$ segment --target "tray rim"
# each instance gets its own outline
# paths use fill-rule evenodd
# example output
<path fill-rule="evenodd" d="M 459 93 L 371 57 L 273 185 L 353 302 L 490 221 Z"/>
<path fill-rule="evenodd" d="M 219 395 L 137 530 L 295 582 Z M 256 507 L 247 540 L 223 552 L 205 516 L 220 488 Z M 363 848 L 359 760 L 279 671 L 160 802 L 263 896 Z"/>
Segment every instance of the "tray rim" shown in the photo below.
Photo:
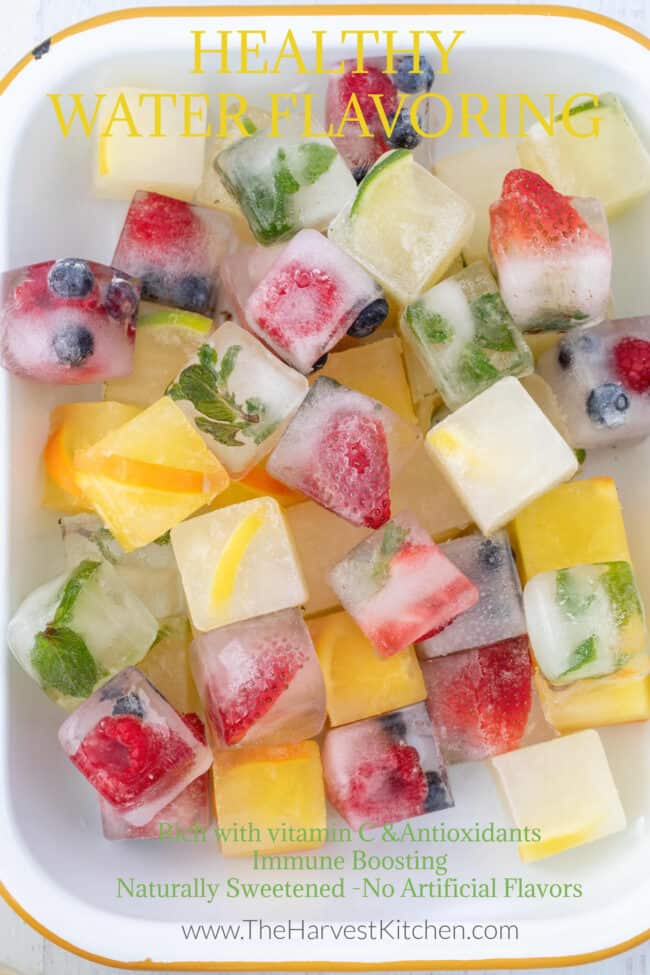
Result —
<path fill-rule="evenodd" d="M 46 39 L 16 62 L 0 80 L 0 96 L 4 94 L 20 73 L 50 50 L 51 46 L 75 35 L 117 22 L 149 18 L 200 17 L 266 17 L 363 14 L 390 15 L 457 14 L 461 16 L 548 16 L 592 23 L 622 35 L 650 50 L 650 38 L 618 20 L 603 14 L 566 5 L 545 4 L 481 3 L 437 4 L 407 2 L 373 3 L 284 4 L 280 5 L 253 4 L 244 6 L 237 4 L 208 5 L 178 5 L 124 8 L 99 14 L 72 24 Z M 394 961 L 383 963 L 285 961 L 271 962 L 211 962 L 193 961 L 157 962 L 146 958 L 140 961 L 122 961 L 95 954 L 69 942 L 44 926 L 15 899 L 0 878 L 0 896 L 15 913 L 34 930 L 53 944 L 83 959 L 117 969 L 148 971 L 378 971 L 537 969 L 574 966 L 605 960 L 650 941 L 650 927 L 632 937 L 608 947 L 589 952 L 554 957 L 417 960 Z"/>

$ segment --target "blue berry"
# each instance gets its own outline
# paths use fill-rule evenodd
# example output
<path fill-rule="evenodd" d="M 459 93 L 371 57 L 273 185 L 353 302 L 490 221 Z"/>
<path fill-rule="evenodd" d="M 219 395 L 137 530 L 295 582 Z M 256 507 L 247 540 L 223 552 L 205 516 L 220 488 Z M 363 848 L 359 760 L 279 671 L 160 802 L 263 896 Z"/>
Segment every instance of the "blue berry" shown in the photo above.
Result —
<path fill-rule="evenodd" d="M 129 282 L 120 278 L 114 278 L 107 290 L 104 306 L 108 314 L 112 317 L 118 319 L 133 316 L 137 310 L 139 301 L 138 294 Z"/>
<path fill-rule="evenodd" d="M 419 72 L 412 74 L 414 59 L 410 54 L 399 59 L 395 79 L 396 86 L 400 91 L 408 93 L 424 92 L 431 89 L 434 79 L 434 70 L 429 61 L 421 55 L 419 59 Z"/>
<path fill-rule="evenodd" d="M 600 385 L 591 390 L 587 398 L 586 405 L 587 414 L 594 424 L 611 428 L 616 428 L 625 422 L 625 415 L 630 405 L 629 398 L 620 383 L 608 382 Z"/>
<path fill-rule="evenodd" d="M 421 137 L 410 122 L 409 109 L 403 108 L 395 122 L 391 135 L 389 137 L 389 142 L 392 147 L 397 148 L 413 149 L 417 147 L 421 141 Z"/>
<path fill-rule="evenodd" d="M 313 364 L 312 369 L 312 373 L 318 371 L 324 367 L 328 359 L 328 353 L 325 353 Z"/>
<path fill-rule="evenodd" d="M 352 175 L 358 185 L 361 182 L 367 174 L 370 168 L 370 164 L 366 164 L 355 167 L 352 171 Z"/>
<path fill-rule="evenodd" d="M 88 296 L 94 287 L 94 276 L 88 263 L 82 260 L 71 258 L 57 261 L 50 270 L 48 276 L 48 287 L 58 296 L 64 298 L 84 298 Z"/>
<path fill-rule="evenodd" d="M 502 545 L 490 539 L 486 539 L 480 545 L 478 553 L 478 559 L 480 564 L 487 569 L 495 569 L 501 566 L 504 560 L 504 551 Z"/>
<path fill-rule="evenodd" d="M 112 710 L 113 716 L 124 715 L 132 715 L 142 719 L 144 718 L 144 706 L 140 698 L 137 693 L 131 692 L 129 694 L 121 696 L 116 700 Z"/>
<path fill-rule="evenodd" d="M 562 369 L 568 369 L 571 365 L 573 361 L 573 350 L 568 342 L 561 342 L 559 346 L 557 359 L 558 363 Z"/>
<path fill-rule="evenodd" d="M 378 716 L 383 729 L 393 740 L 397 742 L 406 740 L 408 733 L 407 725 L 402 715 L 397 712 L 393 712 Z"/>
<path fill-rule="evenodd" d="M 447 787 L 441 775 L 435 771 L 426 771 L 427 794 L 424 800 L 423 808 L 423 812 L 431 812 L 447 808 L 449 807 L 450 803 Z"/>
<path fill-rule="evenodd" d="M 163 276 L 155 271 L 151 271 L 142 276 L 142 298 L 153 301 L 163 300 L 167 293 Z"/>
<path fill-rule="evenodd" d="M 209 308 L 211 289 L 210 282 L 205 278 L 194 275 L 186 275 L 179 283 L 177 292 L 179 307 L 194 312 L 205 313 Z"/>
<path fill-rule="evenodd" d="M 363 308 L 348 330 L 347 334 L 352 337 L 359 338 L 365 337 L 371 334 L 381 325 L 388 315 L 389 309 L 387 301 L 383 298 L 378 298 Z"/>
<path fill-rule="evenodd" d="M 57 359 L 62 365 L 78 366 L 91 356 L 94 350 L 94 338 L 92 333 L 86 326 L 69 324 L 60 329 L 54 336 L 52 346 Z"/>

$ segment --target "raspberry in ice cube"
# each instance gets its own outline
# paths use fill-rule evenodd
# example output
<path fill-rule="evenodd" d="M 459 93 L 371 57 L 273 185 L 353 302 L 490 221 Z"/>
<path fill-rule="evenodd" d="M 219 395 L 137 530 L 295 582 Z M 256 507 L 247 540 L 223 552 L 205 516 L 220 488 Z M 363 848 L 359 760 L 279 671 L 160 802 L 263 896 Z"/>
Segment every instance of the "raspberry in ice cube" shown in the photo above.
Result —
<path fill-rule="evenodd" d="M 521 587 L 507 533 L 501 530 L 489 538 L 477 533 L 450 540 L 440 545 L 442 553 L 478 588 L 479 598 L 473 607 L 460 615 L 437 634 L 417 643 L 420 657 L 429 658 L 488 645 L 522 636 L 526 633 L 526 624 L 523 611 Z"/>
<path fill-rule="evenodd" d="M 394 822 L 452 807 L 454 803 L 447 779 L 446 769 L 435 733 L 424 704 L 420 703 L 379 716 L 332 729 L 327 733 L 323 748 L 323 763 L 327 796 L 340 814 L 352 828 Z"/>
<path fill-rule="evenodd" d="M 353 524 L 374 528 L 381 526 L 390 516 L 390 491 L 392 474 L 397 472 L 416 449 L 420 437 L 419 432 L 378 401 L 324 377 L 318 377 L 270 457 L 267 467 L 272 476 L 305 494 Z"/>
<path fill-rule="evenodd" d="M 0 276 L 0 364 L 11 373 L 39 382 L 65 384 L 92 383 L 128 375 L 132 369 L 136 318 L 140 296 L 140 282 L 123 271 L 94 262 L 75 258 L 65 258 L 10 270 Z"/>
<path fill-rule="evenodd" d="M 650 316 L 606 321 L 594 327 L 576 329 L 564 336 L 556 346 L 544 353 L 539 362 L 539 372 L 552 388 L 561 409 L 573 446 L 589 449 L 645 437 L 650 433 Z"/>
<path fill-rule="evenodd" d="M 478 602 L 479 590 L 444 554 L 410 512 L 402 512 L 354 548 L 330 571 L 329 581 L 344 607 L 383 656 L 390 656 L 433 631 L 438 631 Z"/>
<path fill-rule="evenodd" d="M 332 348 L 348 332 L 354 336 L 369 334 L 383 322 L 388 313 L 388 305 L 379 286 L 367 272 L 334 244 L 316 230 L 306 229 L 299 232 L 282 250 L 246 302 L 243 324 L 283 360 L 303 373 L 309 373 L 316 362 Z"/>
<path fill-rule="evenodd" d="M 322 728 L 325 718 L 325 692 L 322 674 L 310 636 L 299 609 L 293 608 L 254 618 L 197 635 L 191 647 L 192 670 L 205 712 L 213 745 L 218 748 L 264 744 L 286 744 L 316 736 Z"/>
<path fill-rule="evenodd" d="M 542 177 L 527 170 L 515 169 L 505 176 L 500 199 L 490 206 L 490 251 L 497 273 L 501 295 L 517 326 L 524 331 L 559 329 L 564 330 L 579 324 L 595 324 L 606 317 L 610 291 L 612 259 L 607 222 L 602 204 L 594 198 L 567 197 L 557 191 Z"/>
<path fill-rule="evenodd" d="M 444 756 L 449 763 L 480 760 L 518 747 L 527 725 L 532 703 L 532 670 L 528 640 L 525 635 L 492 644 L 424 661 L 422 670 L 427 688 L 429 714 L 438 734 Z"/>
<path fill-rule="evenodd" d="M 131 839 L 162 839 L 170 826 L 174 830 L 204 830 L 210 824 L 209 779 L 209 772 L 205 772 L 194 780 L 166 806 L 155 815 L 152 820 L 143 826 L 135 826 L 129 823 L 121 813 L 105 799 L 100 796 L 99 802 L 103 833 L 105 838 L 112 841 Z M 196 713 L 187 713 L 180 715 L 202 745 L 206 744 L 204 724 Z"/>
<path fill-rule="evenodd" d="M 122 815 L 128 824 L 138 827 L 144 826 L 198 777 L 208 770 L 212 762 L 212 754 L 206 744 L 198 740 L 193 730 L 138 669 L 128 667 L 104 685 L 66 720 L 59 730 L 60 743 L 71 761 L 103 798 Z"/>
<path fill-rule="evenodd" d="M 206 445 L 219 459 L 233 477 L 242 477 L 269 452 L 307 393 L 308 383 L 304 376 L 278 359 L 253 336 L 229 320 L 220 326 L 209 341 L 200 346 L 196 355 L 187 363 L 167 389 L 167 393 L 180 407 L 202 437 Z"/>
<path fill-rule="evenodd" d="M 215 315 L 220 261 L 237 246 L 234 226 L 229 216 L 209 208 L 195 206 L 174 198 L 151 192 L 137 191 L 132 199 L 113 259 L 113 265 L 142 279 L 142 298 L 210 317 Z"/>

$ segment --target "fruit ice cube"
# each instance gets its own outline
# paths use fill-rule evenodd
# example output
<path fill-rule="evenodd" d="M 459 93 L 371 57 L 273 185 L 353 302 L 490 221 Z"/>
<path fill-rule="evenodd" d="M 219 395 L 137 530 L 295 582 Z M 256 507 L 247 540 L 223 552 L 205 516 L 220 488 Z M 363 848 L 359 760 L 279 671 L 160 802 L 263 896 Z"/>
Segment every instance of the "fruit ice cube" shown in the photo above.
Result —
<path fill-rule="evenodd" d="M 192 312 L 166 307 L 142 301 L 137 320 L 133 368 L 129 376 L 106 383 L 104 390 L 104 399 L 144 407 L 150 405 L 163 396 L 169 384 L 175 377 L 185 363 L 196 351 L 213 329 L 213 319 Z"/>
<path fill-rule="evenodd" d="M 376 528 L 390 518 L 390 498 L 391 476 L 401 468 L 416 449 L 420 436 L 415 427 L 406 423 L 392 411 L 377 401 L 325 377 L 318 377 L 271 455 L 267 467 L 272 476 L 305 494 L 353 524 Z"/>
<path fill-rule="evenodd" d="M 650 667 L 650 658 L 644 650 L 646 635 L 644 612 L 631 565 L 627 562 L 586 564 L 537 575 L 525 585 L 524 604 L 529 635 L 537 663 L 544 676 L 553 684 L 563 684 L 582 679 L 601 677 L 617 673 L 647 672 Z"/>
<path fill-rule="evenodd" d="M 323 762 L 327 797 L 346 821 L 354 830 L 365 824 L 381 825 L 452 807 L 454 803 L 448 784 L 446 769 L 435 734 L 424 704 L 420 703 L 379 716 L 332 729 L 327 733 L 323 749 Z"/>
<path fill-rule="evenodd" d="M 60 519 L 66 568 L 71 569 L 85 559 L 107 562 L 114 566 L 117 573 L 128 587 L 144 604 L 157 619 L 185 613 L 185 602 L 179 574 L 167 534 L 150 544 L 126 553 L 99 518 L 92 514 L 75 515 Z"/>
<path fill-rule="evenodd" d="M 335 134 L 335 144 L 351 170 L 356 181 L 360 182 L 379 157 L 391 148 L 415 149 L 422 141 L 422 131 L 428 131 L 429 101 L 426 96 L 434 81 L 434 73 L 430 62 L 422 55 L 415 71 L 413 57 L 405 56 L 395 61 L 396 72 L 386 74 L 386 58 L 364 58 L 363 72 L 356 72 L 357 59 L 344 61 L 342 73 L 329 77 L 326 96 L 325 121 Z M 411 110 L 415 100 L 419 105 L 412 110 L 417 114 L 418 132 L 411 117 Z M 386 125 L 383 125 L 377 103 L 381 104 Z M 362 116 L 365 125 L 359 125 L 358 114 Z"/>
<path fill-rule="evenodd" d="M 195 830 L 205 829 L 210 822 L 209 784 L 210 780 L 209 772 L 205 772 L 194 780 L 166 806 L 156 814 L 150 822 L 143 826 L 132 826 L 117 809 L 100 796 L 99 801 L 103 835 L 108 840 L 145 839 L 162 839 L 168 826 L 181 830 Z M 190 713 L 181 715 L 200 743 L 207 744 L 203 723 L 197 714 Z"/>
<path fill-rule="evenodd" d="M 479 148 L 452 154 L 435 161 L 434 175 L 470 204 L 475 214 L 475 223 L 472 233 L 463 248 L 463 256 L 467 264 L 480 260 L 488 260 L 489 206 L 500 195 L 503 179 L 509 171 L 518 167 L 517 140 L 500 137 L 489 142 Z M 533 165 L 528 169 L 537 169 Z"/>
<path fill-rule="evenodd" d="M 475 585 L 448 559 L 410 512 L 402 512 L 357 546 L 330 571 L 329 581 L 344 607 L 383 656 L 390 656 L 433 631 L 438 631 L 478 602 L 479 592 Z"/>
<path fill-rule="evenodd" d="M 71 761 L 103 798 L 122 814 L 126 822 L 137 827 L 144 826 L 198 777 L 208 770 L 212 762 L 211 750 L 197 738 L 194 731 L 139 670 L 130 666 L 115 676 L 67 718 L 59 730 L 59 741 Z"/>
<path fill-rule="evenodd" d="M 312 620 L 309 625 L 324 676 L 327 698 L 327 712 L 331 727 L 349 723 L 408 706 L 423 700 L 426 694 L 423 678 L 413 647 L 409 646 L 388 658 L 380 657 L 371 643 L 347 613 L 339 612 Z"/>
<path fill-rule="evenodd" d="M 563 337 L 557 346 L 544 354 L 538 363 L 539 372 L 552 388 L 567 424 L 571 443 L 578 447 L 593 448 L 614 444 L 625 440 L 642 438 L 650 433 L 650 317 L 638 317 L 604 322 L 594 327 L 576 329 Z"/>
<path fill-rule="evenodd" d="M 0 365 L 12 373 L 38 382 L 64 384 L 92 383 L 128 375 L 132 369 L 136 316 L 140 295 L 140 282 L 125 273 L 99 263 L 73 258 L 62 258 L 7 271 L 0 275 Z"/>
<path fill-rule="evenodd" d="M 200 710 L 200 703 L 191 672 L 189 649 L 192 637 L 191 627 L 187 616 L 166 617 L 159 621 L 159 631 L 155 642 L 147 654 L 139 663 L 138 667 L 167 700 L 181 713 Z"/>
<path fill-rule="evenodd" d="M 195 197 L 197 203 L 230 212 L 236 217 L 241 214 L 238 202 L 225 187 L 216 164 L 217 157 L 223 151 L 259 129 L 267 128 L 271 120 L 270 115 L 265 111 L 252 105 L 248 106 L 244 115 L 237 111 L 238 106 L 234 104 L 227 107 L 231 117 L 227 119 L 224 136 L 219 130 L 212 140 L 207 140 L 205 161 L 202 181 L 196 192 Z M 238 119 L 233 118 L 235 114 L 239 115 Z"/>
<path fill-rule="evenodd" d="M 172 531 L 172 543 L 181 574 L 192 621 L 197 630 L 206 631 L 283 609 L 300 606 L 307 600 L 307 594 L 293 545 L 280 506 L 271 498 L 265 497 L 214 511 L 176 526 Z"/>
<path fill-rule="evenodd" d="M 366 344 L 331 353 L 318 375 L 325 376 L 375 399 L 387 406 L 409 423 L 416 423 L 416 418 L 406 375 L 401 342 L 397 336 L 393 335 Z"/>
<path fill-rule="evenodd" d="M 97 196 L 129 201 L 136 191 L 145 190 L 167 194 L 190 201 L 201 181 L 205 139 L 183 136 L 186 126 L 184 97 L 179 93 L 166 93 L 163 108 L 162 126 L 158 126 L 156 120 L 156 99 L 161 97 L 152 90 L 126 87 L 104 89 L 105 96 L 100 106 L 95 129 L 95 156 L 93 176 L 93 189 Z M 151 137 L 162 128 L 165 137 L 157 139 L 158 149 L 153 151 Z"/>
<path fill-rule="evenodd" d="M 281 251 L 263 279 L 257 285 L 246 302 L 243 324 L 283 360 L 303 373 L 309 373 L 316 362 L 348 333 L 355 337 L 367 336 L 382 323 L 388 314 L 388 305 L 379 286 L 369 274 L 345 253 L 316 230 L 304 228 Z"/>
<path fill-rule="evenodd" d="M 192 669 L 205 712 L 214 748 L 267 744 L 288 744 L 315 736 L 322 728 L 325 718 L 325 691 L 322 674 L 310 636 L 299 609 L 288 609 L 212 630 L 195 638 L 191 650 Z"/>
<path fill-rule="evenodd" d="M 321 760 L 318 745 L 313 740 L 299 743 L 221 751 L 215 753 L 213 769 L 214 792 L 221 852 L 227 857 L 249 855 L 256 851 L 260 853 L 278 853 L 320 847 L 324 841 L 326 826 L 326 808 Z M 239 826 L 244 822 L 250 825 L 250 839 L 242 838 Z"/>
<path fill-rule="evenodd" d="M 281 362 L 256 339 L 233 322 L 225 322 L 217 330 L 208 343 L 201 345 L 195 357 L 187 363 L 166 392 L 183 411 L 207 445 L 233 477 L 241 477 L 270 451 L 279 438 L 288 420 L 298 408 L 308 390 L 307 380 L 300 373 Z"/>
<path fill-rule="evenodd" d="M 560 482 L 572 478 L 578 467 L 576 456 L 515 377 L 505 377 L 433 427 L 426 438 L 426 446 L 482 532 L 488 535 L 506 524 L 525 506 Z"/>
<path fill-rule="evenodd" d="M 166 395 L 130 421 L 108 434 L 92 447 L 75 453 L 74 467 L 78 485 L 124 550 L 129 551 L 154 541 L 176 524 L 208 503 L 228 485 L 229 479 L 225 470 L 175 403 Z"/>
<path fill-rule="evenodd" d="M 606 318 L 610 291 L 612 258 L 607 223 L 602 204 L 594 198 L 567 197 L 557 191 L 539 175 L 523 169 L 515 169 L 505 176 L 501 197 L 490 208 L 490 251 L 497 273 L 501 295 L 517 326 L 524 331 L 566 329 L 579 324 L 594 324 Z"/>
<path fill-rule="evenodd" d="M 641 721 L 650 720 L 650 677 L 636 674 L 598 679 L 582 680 L 566 685 L 551 685 L 539 671 L 535 674 L 535 685 L 546 721 L 556 730 L 563 734 L 590 728 Z"/>
<path fill-rule="evenodd" d="M 532 702 L 532 671 L 528 640 L 526 635 L 426 661 L 421 667 L 428 693 L 428 706 L 431 719 L 437 731 L 443 753 L 449 763 L 479 760 L 518 748 L 527 726 Z"/>
<path fill-rule="evenodd" d="M 533 125 L 519 144 L 518 150 L 522 165 L 539 172 L 561 192 L 570 195 L 597 198 L 602 202 L 610 219 L 619 214 L 647 194 L 650 189 L 650 157 L 620 100 L 615 94 L 607 93 L 599 96 L 595 101 L 579 103 L 569 110 L 572 132 L 557 117 L 552 136 L 539 122 Z M 598 131 L 593 132 L 597 118 Z M 589 137 L 576 137 L 575 132 Z"/>
<path fill-rule="evenodd" d="M 256 239 L 263 244 L 270 244 L 290 237 L 305 226 L 323 231 L 336 214 L 342 202 L 354 193 L 355 182 L 344 161 L 328 138 L 301 137 L 305 125 L 296 118 L 279 137 L 269 137 L 270 130 L 262 129 L 226 148 L 216 157 L 215 165 L 226 187 L 237 200 Z"/>
<path fill-rule="evenodd" d="M 562 484 L 537 499 L 518 513 L 511 526 L 511 535 L 522 581 L 526 582 L 538 574 L 588 563 L 631 561 L 620 502 L 614 480 L 607 477 L 596 477 Z"/>
<path fill-rule="evenodd" d="M 114 265 L 141 279 L 143 298 L 203 315 L 212 317 L 216 310 L 219 265 L 226 254 L 233 251 L 236 245 L 234 226 L 230 217 L 213 209 L 191 205 L 183 201 L 156 193 L 139 191 L 133 197 L 112 261 Z"/>
<path fill-rule="evenodd" d="M 493 758 L 492 762 L 516 826 L 522 830 L 539 830 L 541 834 L 539 841 L 525 839 L 517 845 L 522 861 L 530 862 L 542 859 L 622 830 L 626 827 L 626 818 L 601 740 L 596 731 L 590 730 L 541 743 Z"/>
<path fill-rule="evenodd" d="M 50 433 L 43 451 L 44 487 L 42 502 L 45 507 L 61 512 L 72 513 L 91 510 L 91 505 L 85 498 L 77 482 L 73 464 L 75 450 L 91 446 L 106 434 L 134 417 L 140 412 L 138 408 L 117 402 L 105 402 L 91 403 L 81 402 L 62 404 L 52 410 L 50 417 Z"/>
<path fill-rule="evenodd" d="M 472 230 L 473 215 L 469 205 L 413 159 L 409 150 L 397 149 L 383 155 L 363 179 L 353 200 L 344 206 L 329 228 L 328 236 L 363 266 L 399 304 L 407 305 L 442 277 L 445 271 L 460 252 Z"/>
<path fill-rule="evenodd" d="M 105 562 L 85 560 L 70 570 L 34 590 L 22 603 L 8 625 L 8 645 L 22 667 L 57 704 L 71 711 L 92 694 L 99 685 L 126 666 L 142 659 L 156 638 L 158 624 L 146 607 L 130 590 L 111 565 Z"/>
<path fill-rule="evenodd" d="M 405 341 L 410 342 L 449 408 L 454 410 L 505 375 L 523 376 L 533 371 L 532 353 L 518 331 L 499 293 L 498 286 L 484 262 L 476 262 L 458 273 L 442 281 L 405 309 L 401 327 Z"/>
<path fill-rule="evenodd" d="M 489 538 L 476 533 L 448 541 L 440 546 L 443 553 L 479 590 L 479 599 L 475 606 L 462 614 L 437 634 L 417 644 L 420 657 L 430 658 L 479 647 L 519 637 L 526 633 L 526 624 L 523 613 L 521 588 L 514 562 L 507 533 L 502 530 Z"/>

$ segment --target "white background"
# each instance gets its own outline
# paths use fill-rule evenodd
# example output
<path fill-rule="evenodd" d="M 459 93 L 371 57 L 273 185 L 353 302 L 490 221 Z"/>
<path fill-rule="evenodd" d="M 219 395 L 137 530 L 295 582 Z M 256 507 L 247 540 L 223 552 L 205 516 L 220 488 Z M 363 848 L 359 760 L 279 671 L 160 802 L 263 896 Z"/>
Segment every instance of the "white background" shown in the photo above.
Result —
<path fill-rule="evenodd" d="M 72 23 L 106 11 L 126 7 L 155 5 L 149 0 L 16 0 L 0 0 L 0 77 L 24 54 L 45 38 Z M 46 941 L 19 919 L 4 903 L 0 900 L 0 975 L 4 975 L 7 966 L 27 975 L 96 975 L 107 972 L 106 968 L 83 961 Z M 644 33 L 650 34 L 650 0 L 573 0 L 572 6 L 605 14 L 622 21 Z M 650 975 L 650 943 L 610 960 L 579 968 L 551 970 L 556 972 L 577 973 L 584 975 Z M 542 0 L 527 0 L 534 3 Z M 650 904 L 648 914 L 650 924 Z"/>

